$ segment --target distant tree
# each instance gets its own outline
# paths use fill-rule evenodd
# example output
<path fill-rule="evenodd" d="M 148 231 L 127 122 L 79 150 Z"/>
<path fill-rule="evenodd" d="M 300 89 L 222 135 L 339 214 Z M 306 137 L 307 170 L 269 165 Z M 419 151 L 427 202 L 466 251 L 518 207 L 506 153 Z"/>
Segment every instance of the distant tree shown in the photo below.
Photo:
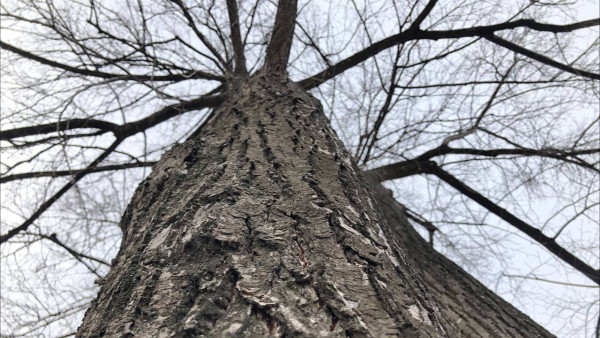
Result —
<path fill-rule="evenodd" d="M 86 309 L 90 307 L 78 336 L 125 333 L 287 335 L 357 334 L 378 336 L 391 335 L 546 336 L 550 335 L 440 254 L 447 255 L 501 293 L 513 293 L 517 304 L 522 294 L 563 284 L 574 296 L 554 310 L 585 318 L 565 327 L 560 334 L 597 334 L 599 269 L 599 208 L 598 19 L 577 21 L 574 4 L 563 2 L 381 2 L 211 1 L 79 1 L 21 0 L 2 4 L 2 174 L 2 335 L 72 335 Z M 378 183 L 390 181 L 395 199 Z M 511 266 L 521 259 L 530 271 Z M 426 236 L 428 245 L 411 226 Z"/>

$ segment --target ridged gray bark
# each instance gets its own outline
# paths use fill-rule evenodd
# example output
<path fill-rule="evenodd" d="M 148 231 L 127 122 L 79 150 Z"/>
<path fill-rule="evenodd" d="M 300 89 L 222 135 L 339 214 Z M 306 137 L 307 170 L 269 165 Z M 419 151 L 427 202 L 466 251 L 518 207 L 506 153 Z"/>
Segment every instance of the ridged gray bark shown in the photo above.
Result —
<path fill-rule="evenodd" d="M 123 238 L 120 250 L 78 332 L 77 337 L 249 337 L 278 336 L 321 337 L 332 336 L 385 337 L 458 337 L 459 330 L 466 334 L 481 332 L 485 336 L 488 321 L 495 321 L 492 303 L 487 321 L 467 332 L 454 322 L 456 317 L 442 311 L 436 298 L 443 293 L 443 280 L 438 284 L 427 275 L 423 280 L 408 262 L 421 263 L 410 256 L 422 254 L 410 247 L 393 231 L 363 178 L 325 118 L 320 103 L 290 81 L 266 76 L 256 76 L 240 86 L 201 129 L 185 142 L 168 151 L 138 188 L 122 219 Z M 512 330 L 502 332 L 528 333 L 527 329 Z M 473 294 L 462 296 L 488 302 Z M 418 271 L 431 266 L 425 264 L 416 266 Z"/>
<path fill-rule="evenodd" d="M 408 261 L 418 272 L 420 277 L 427 286 L 430 293 L 440 305 L 445 318 L 453 326 L 458 337 L 495 337 L 499 338 L 508 337 L 555 337 L 549 332 L 487 288 L 460 267 L 432 248 L 416 231 L 408 221 L 403 206 L 394 199 L 390 191 L 381 185 L 374 179 L 367 178 L 372 192 L 385 217 L 393 235 L 405 252 Z"/>

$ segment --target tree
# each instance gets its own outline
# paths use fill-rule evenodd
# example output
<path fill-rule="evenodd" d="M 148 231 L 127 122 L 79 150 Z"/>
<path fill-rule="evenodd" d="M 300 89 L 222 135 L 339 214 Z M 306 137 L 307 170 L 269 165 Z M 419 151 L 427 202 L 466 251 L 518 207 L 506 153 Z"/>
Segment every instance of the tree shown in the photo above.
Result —
<path fill-rule="evenodd" d="M 432 246 L 436 237 L 452 248 L 455 232 L 448 223 L 491 223 L 469 204 L 458 207 L 442 193 L 416 213 L 392 200 L 378 182 L 417 175 L 431 175 L 442 181 L 436 189 L 452 187 L 548 250 L 563 264 L 598 285 L 597 229 L 594 239 L 571 244 L 559 238 L 598 214 L 598 118 L 574 120 L 578 128 L 565 129 L 566 108 L 592 106 L 597 100 L 597 37 L 585 45 L 575 44 L 575 34 L 597 30 L 600 19 L 555 24 L 539 19 L 565 14 L 570 5 L 528 2 L 510 10 L 498 5 L 383 2 L 377 5 L 353 2 L 340 9 L 346 16 L 322 18 L 322 4 L 281 2 L 159 2 L 79 3 L 31 0 L 2 6 L 3 30 L 19 32 L 19 41 L 2 41 L 5 79 L 4 105 L 12 108 L 4 117 L 0 140 L 5 141 L 2 183 L 10 185 L 1 238 L 3 257 L 17 257 L 23 247 L 34 251 L 41 240 L 67 253 L 98 278 L 101 289 L 78 332 L 79 336 L 147 332 L 183 335 L 242 333 L 259 335 L 270 334 L 446 335 L 549 336 L 547 332 L 503 301 L 423 242 L 405 217 L 425 226 Z M 504 198 L 518 198 L 521 184 L 539 196 L 549 192 L 538 183 L 551 177 L 557 182 L 579 182 L 567 195 L 564 188 L 555 189 L 561 223 L 534 224 L 525 211 L 509 209 Z M 114 222 L 126 197 L 112 198 L 121 190 L 119 174 L 154 165 L 151 174 L 140 184 L 120 223 L 123 237 L 117 257 L 109 263 L 103 244 L 116 236 Z M 68 310 L 46 311 L 45 323 L 88 306 L 86 299 L 72 297 Z M 41 200 L 29 183 L 18 191 L 19 183 L 53 178 L 40 184 L 43 200 L 30 211 L 30 200 Z M 418 215 L 433 210 L 445 216 L 431 223 Z M 328 123 L 327 114 L 354 155 L 347 152 Z M 477 225 L 486 240 L 497 240 L 489 226 Z M 12 298 L 14 313 L 30 311 Z M 488 184 L 498 179 L 509 191 Z M 467 207 L 472 216 L 454 215 Z"/>

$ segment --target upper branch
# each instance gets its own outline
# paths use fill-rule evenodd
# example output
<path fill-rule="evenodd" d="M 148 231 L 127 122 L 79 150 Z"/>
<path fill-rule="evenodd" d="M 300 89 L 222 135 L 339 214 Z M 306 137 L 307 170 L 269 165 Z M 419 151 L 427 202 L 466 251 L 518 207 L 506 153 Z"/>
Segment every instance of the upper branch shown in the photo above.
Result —
<path fill-rule="evenodd" d="M 210 42 L 206 37 L 206 36 L 199 31 L 188 9 L 182 1 L 183 0 L 171 0 L 180 8 L 184 16 L 188 22 L 188 24 L 192 29 L 196 35 L 202 42 L 219 61 L 222 65 L 227 66 L 227 63 L 216 49 Z"/>
<path fill-rule="evenodd" d="M 600 25 L 600 18 L 564 25 L 544 24 L 533 21 L 535 20 L 523 19 L 494 25 L 484 26 L 478 26 L 470 28 L 441 31 L 423 31 L 415 29 L 409 29 L 374 43 L 368 47 L 352 55 L 319 73 L 300 81 L 299 84 L 307 90 L 315 87 L 351 68 L 376 55 L 382 51 L 395 45 L 414 40 L 429 40 L 452 39 L 470 37 L 488 37 L 498 31 L 523 27 L 538 31 L 558 33 L 565 32 L 570 32 L 578 29 Z M 581 75 L 587 74 L 596 80 L 600 75 L 578 70 L 571 67 L 574 74 Z M 556 65 L 547 63 L 552 66 L 556 67 Z M 524 52 L 518 52 L 524 55 Z"/>
<path fill-rule="evenodd" d="M 167 106 L 147 117 L 139 120 L 122 125 L 115 133 L 115 136 L 119 138 L 124 138 L 145 130 L 169 119 L 173 117 L 189 111 L 205 108 L 218 106 L 224 100 L 225 96 L 223 95 L 206 95 L 195 99 Z"/>
<path fill-rule="evenodd" d="M 59 170 L 43 171 L 22 173 L 5 176 L 0 177 L 0 184 L 6 183 L 17 180 L 45 177 L 49 177 L 53 178 L 58 177 L 71 176 L 87 169 L 74 169 L 72 170 Z M 119 164 L 99 166 L 87 171 L 90 173 L 94 173 L 119 170 L 133 168 L 152 167 L 156 162 L 152 161 L 148 161 L 144 162 L 136 162 Z"/>
<path fill-rule="evenodd" d="M 295 26 L 297 11 L 297 0 L 279 0 L 279 3 L 277 11 L 271 39 L 267 47 L 266 55 L 265 68 L 277 73 L 285 73 L 293 39 L 293 33 Z"/>
<path fill-rule="evenodd" d="M 548 24 L 536 22 L 535 20 L 529 19 L 522 19 L 493 25 L 483 26 L 476 26 L 469 28 L 441 31 L 423 31 L 424 35 L 423 36 L 428 39 L 459 38 L 473 36 L 485 36 L 499 31 L 518 28 L 528 28 L 536 31 L 556 33 L 564 33 L 600 25 L 600 18 L 596 18 L 565 25 Z"/>
<path fill-rule="evenodd" d="M 580 160 L 577 156 L 583 155 L 596 154 L 600 153 L 600 149 L 586 149 L 567 151 L 549 148 L 543 149 L 519 148 L 477 149 L 469 148 L 453 148 L 447 145 L 442 145 L 438 147 L 425 152 L 414 159 L 382 166 L 368 171 L 372 174 L 378 177 L 382 181 L 415 175 L 425 173 L 431 159 L 438 156 L 453 154 L 472 155 L 490 157 L 496 157 L 510 155 L 533 157 L 533 156 L 549 158 L 574 164 L 600 173 L 599 169 L 590 164 Z"/>
<path fill-rule="evenodd" d="M 0 133 L 0 140 L 9 140 L 20 137 L 24 137 L 76 129 L 98 129 L 104 132 L 112 132 L 117 138 L 125 138 L 150 128 L 173 117 L 192 110 L 196 110 L 202 108 L 215 107 L 223 101 L 224 95 L 206 95 L 189 101 L 185 101 L 175 104 L 167 106 L 148 116 L 142 119 L 121 125 L 106 121 L 91 119 L 74 119 L 45 124 L 2 131 Z"/>
<path fill-rule="evenodd" d="M 84 258 L 101 264 L 110 267 L 110 263 L 107 262 L 101 259 L 84 254 L 80 252 L 78 252 L 69 247 L 57 238 L 57 235 L 53 233 L 49 236 L 42 234 L 37 235 L 44 239 L 47 239 L 58 245 L 66 250 L 72 255 L 79 260 L 79 259 Z"/>
<path fill-rule="evenodd" d="M 380 181 L 394 179 L 407 176 L 407 173 L 413 172 L 417 170 L 423 173 L 433 174 L 465 195 L 519 230 L 546 248 L 552 253 L 563 261 L 582 273 L 596 283 L 600 285 L 600 271 L 593 268 L 572 254 L 562 247 L 552 238 L 545 235 L 538 229 L 528 224 L 508 211 L 479 193 L 446 171 L 441 168 L 433 161 L 424 160 L 420 161 L 400 162 L 406 166 L 397 164 L 397 170 L 396 175 L 390 170 L 392 165 L 386 166 L 388 170 L 383 170 L 375 169 L 367 172 Z"/>
<path fill-rule="evenodd" d="M 237 4 L 237 0 L 227 0 L 227 7 L 230 24 L 231 36 L 232 43 L 234 52 L 235 73 L 240 74 L 247 74 L 246 63 L 244 52 L 244 46 L 241 37 L 239 18 Z"/>
<path fill-rule="evenodd" d="M 430 0 L 427 4 L 423 10 L 416 19 L 411 25 L 409 29 L 410 30 L 420 30 L 420 26 L 425 19 L 429 14 L 438 1 L 436 0 Z"/>
<path fill-rule="evenodd" d="M 0 42 L 0 48 L 10 51 L 23 57 L 51 67 L 61 69 L 76 74 L 101 78 L 106 79 L 131 80 L 138 81 L 180 81 L 192 79 L 202 79 L 213 80 L 222 82 L 224 81 L 223 77 L 205 72 L 201 71 L 191 71 L 180 74 L 158 75 L 145 75 L 123 74 L 118 74 L 108 73 L 96 70 L 83 69 L 67 65 L 51 60 L 42 57 L 23 50 L 1 41 Z"/>
<path fill-rule="evenodd" d="M 95 171 L 95 168 L 114 151 L 122 143 L 124 139 L 137 133 L 145 130 L 182 113 L 201 108 L 215 106 L 219 104 L 223 101 L 223 95 L 217 95 L 213 96 L 203 96 L 196 99 L 168 106 L 143 119 L 122 125 L 112 131 L 116 139 L 106 150 L 84 169 L 75 172 L 70 181 L 66 184 L 56 193 L 42 204 L 27 220 L 20 225 L 10 230 L 5 234 L 0 236 L 0 244 L 4 243 L 19 233 L 25 231 L 47 210 L 63 195 L 75 185 L 79 181 L 88 174 Z"/>
<path fill-rule="evenodd" d="M 557 149 L 553 149 L 549 148 L 545 149 L 533 149 L 529 148 L 515 149 L 507 148 L 484 150 L 485 149 L 454 148 L 447 147 L 443 150 L 443 154 L 467 154 L 491 157 L 496 157 L 506 155 L 531 156 L 544 157 L 555 159 L 575 164 L 600 173 L 599 169 L 585 162 L 579 161 L 576 156 L 583 155 L 596 154 L 600 153 L 600 149 L 587 149 L 568 151 Z"/>
<path fill-rule="evenodd" d="M 593 268 L 572 254 L 562 247 L 553 239 L 545 235 L 538 229 L 526 223 L 505 209 L 488 199 L 447 172 L 436 165 L 429 168 L 429 173 L 433 174 L 476 202 L 499 217 L 515 227 L 546 248 L 552 253 L 563 261 L 582 273 L 596 283 L 600 285 L 600 271 Z"/>
<path fill-rule="evenodd" d="M 80 180 L 84 177 L 95 167 L 113 152 L 123 140 L 118 138 L 101 154 L 84 170 L 81 171 L 74 175 L 70 181 L 66 184 L 56 193 L 42 204 L 27 220 L 20 225 L 10 230 L 5 234 L 0 236 L 0 244 L 4 243 L 19 233 L 26 230 L 49 208 L 63 195 Z"/>
<path fill-rule="evenodd" d="M 59 132 L 76 129 L 98 129 L 105 132 L 110 132 L 108 131 L 116 132 L 120 126 L 111 122 L 93 119 L 71 119 L 57 122 L 27 127 L 17 128 L 9 130 L 0 131 L 0 140 L 9 140 L 15 138 Z"/>
<path fill-rule="evenodd" d="M 577 69 L 571 66 L 563 64 L 545 56 L 534 52 L 523 47 L 501 38 L 493 34 L 485 36 L 486 39 L 498 45 L 506 48 L 512 51 L 523 55 L 533 59 L 537 61 L 548 65 L 553 67 L 573 74 L 585 77 L 596 80 L 600 80 L 600 74 L 595 73 Z"/>

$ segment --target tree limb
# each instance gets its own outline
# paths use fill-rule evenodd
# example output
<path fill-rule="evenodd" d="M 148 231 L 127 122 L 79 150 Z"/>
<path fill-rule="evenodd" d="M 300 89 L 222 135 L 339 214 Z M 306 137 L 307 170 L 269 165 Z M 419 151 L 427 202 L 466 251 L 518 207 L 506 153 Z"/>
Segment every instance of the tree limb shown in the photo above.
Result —
<path fill-rule="evenodd" d="M 120 126 L 113 132 L 116 138 L 112 145 L 109 147 L 85 169 L 78 172 L 74 175 L 68 183 L 49 199 L 42 204 L 30 218 L 20 225 L 12 229 L 6 234 L 0 236 L 0 244 L 5 242 L 17 234 L 22 231 L 26 231 L 30 225 L 34 222 L 51 206 L 64 194 L 80 180 L 89 173 L 93 171 L 95 167 L 113 152 L 122 141 L 126 138 L 180 114 L 191 110 L 218 105 L 223 101 L 224 95 L 217 95 L 213 96 L 203 96 L 196 99 L 168 106 L 143 119 Z"/>
<path fill-rule="evenodd" d="M 101 78 L 106 79 L 112 79 L 142 81 L 180 81 L 194 79 L 202 79 L 213 80 L 223 82 L 224 78 L 220 76 L 201 71 L 191 71 L 181 74 L 157 75 L 147 75 L 117 74 L 108 73 L 100 71 L 87 69 L 81 69 L 50 60 L 15 47 L 4 42 L 0 41 L 0 48 L 7 50 L 26 58 L 54 68 L 61 69 L 76 74 Z"/>
<path fill-rule="evenodd" d="M 487 80 L 485 81 L 471 81 L 452 83 L 441 83 L 424 85 L 410 86 L 402 86 L 398 85 L 397 88 L 408 89 L 426 89 L 430 88 L 451 87 L 458 87 L 480 85 L 485 85 L 496 84 L 500 83 L 500 80 Z M 564 80 L 525 80 L 501 81 L 505 84 L 515 84 L 519 85 L 532 84 L 538 84 L 561 83 L 566 83 L 576 81 L 575 79 L 568 79 Z"/>
<path fill-rule="evenodd" d="M 420 26 L 425 19 L 430 13 L 433 8 L 436 4 L 438 0 L 430 0 L 422 11 L 411 25 L 408 30 L 420 30 Z"/>
<path fill-rule="evenodd" d="M 70 176 L 87 169 L 75 169 L 73 170 L 45 171 L 23 173 L 0 177 L 0 184 L 18 180 L 45 177 L 50 177 L 54 178 L 57 177 Z M 136 162 L 102 166 L 96 167 L 88 171 L 88 173 L 94 173 L 119 170 L 133 168 L 149 167 L 154 165 L 157 162 L 152 161 L 148 162 Z"/>
<path fill-rule="evenodd" d="M 482 26 L 476 26 L 469 28 L 458 29 L 442 31 L 421 31 L 421 36 L 426 39 L 430 39 L 434 40 L 452 38 L 459 38 L 473 36 L 485 36 L 499 31 L 520 28 L 528 28 L 539 32 L 562 33 L 570 32 L 581 29 L 600 25 L 600 18 L 596 18 L 565 25 L 548 24 L 536 22 L 535 20 L 529 19 L 521 19 L 492 25 Z"/>
<path fill-rule="evenodd" d="M 189 101 L 185 101 L 164 107 L 151 115 L 139 120 L 120 125 L 110 122 L 92 119 L 74 119 L 62 121 L 35 126 L 12 129 L 0 132 L 0 140 L 9 140 L 20 137 L 24 137 L 76 129 L 99 129 L 106 132 L 112 132 L 117 138 L 124 138 L 145 130 L 180 114 L 185 112 L 202 108 L 214 107 L 220 104 L 224 100 L 225 95 L 205 95 Z"/>
<path fill-rule="evenodd" d="M 434 157 L 452 154 L 477 155 L 477 156 L 496 157 L 505 155 L 534 156 L 550 158 L 575 164 L 600 173 L 600 170 L 592 165 L 579 160 L 574 156 L 594 154 L 600 153 L 600 149 L 586 149 L 567 151 L 549 148 L 543 149 L 519 148 L 479 149 L 467 148 L 452 148 L 446 145 L 442 145 L 438 147 L 425 152 L 414 159 L 382 166 L 368 171 L 382 178 L 382 181 L 392 179 L 387 177 L 393 177 L 397 178 L 426 173 L 425 169 L 434 162 L 428 161 Z M 575 157 L 575 160 L 570 159 L 569 157 Z"/>
<path fill-rule="evenodd" d="M 240 27 L 237 4 L 237 0 L 227 0 L 227 7 L 230 24 L 231 36 L 232 43 L 234 52 L 235 73 L 240 74 L 247 74 L 246 63 L 244 52 L 244 46 L 242 42 L 241 36 Z"/>
<path fill-rule="evenodd" d="M 121 127 L 115 123 L 93 119 L 72 119 L 57 122 L 33 126 L 0 131 L 0 140 L 8 140 L 16 138 L 59 132 L 76 129 L 98 129 L 105 132 L 115 132 Z"/>
<path fill-rule="evenodd" d="M 600 173 L 599 169 L 587 163 L 569 159 L 567 158 L 582 155 L 595 154 L 600 153 L 600 149 L 588 149 L 569 151 L 564 151 L 557 149 L 532 149 L 528 148 L 516 149 L 505 148 L 485 150 L 465 148 L 452 148 L 448 147 L 444 150 L 444 154 L 469 154 L 481 156 L 494 157 L 505 155 L 537 156 L 550 158 L 564 161 L 572 163 Z"/>
<path fill-rule="evenodd" d="M 528 224 L 497 204 L 488 199 L 441 168 L 434 161 L 415 161 L 414 163 L 406 164 L 404 171 L 402 166 L 398 166 L 398 174 L 394 176 L 391 167 L 397 164 L 387 166 L 386 170 L 375 169 L 367 172 L 372 175 L 381 182 L 381 181 L 405 177 L 407 172 L 411 170 L 419 170 L 424 173 L 433 174 L 497 216 L 527 235 L 532 239 L 542 245 L 561 260 L 582 273 L 596 283 L 600 285 L 600 271 L 593 268 L 569 252 L 561 246 L 552 238 L 545 235 L 538 229 Z"/>
<path fill-rule="evenodd" d="M 210 96 L 206 95 L 189 101 L 185 101 L 165 107 L 145 118 L 122 125 L 115 133 L 116 138 L 124 138 L 145 130 L 169 119 L 173 117 L 189 111 L 198 109 L 218 106 L 224 99 L 226 95 L 214 95 Z"/>
<path fill-rule="evenodd" d="M 196 35 L 202 42 L 219 61 L 222 65 L 227 66 L 227 63 L 220 54 L 210 42 L 198 29 L 188 9 L 186 8 L 184 3 L 180 0 L 170 0 L 173 2 L 180 8 L 184 16 L 188 22 L 188 26 L 190 26 Z"/>
<path fill-rule="evenodd" d="M 365 172 L 374 177 L 380 182 L 407 177 L 428 172 L 428 167 L 434 166 L 435 162 L 428 160 L 423 160 L 415 159 L 391 164 L 369 170 Z"/>
<path fill-rule="evenodd" d="M 600 25 L 600 18 L 564 25 L 559 25 L 539 23 L 529 19 L 523 19 L 494 25 L 484 26 L 478 26 L 470 28 L 442 31 L 433 31 L 407 30 L 374 43 L 368 47 L 352 55 L 319 73 L 297 82 L 305 89 L 311 89 L 374 56 L 380 52 L 392 46 L 414 40 L 434 40 L 473 37 L 477 36 L 486 37 L 498 31 L 522 27 L 539 31 L 556 33 L 563 32 L 570 32 L 579 29 Z"/>
<path fill-rule="evenodd" d="M 535 275 L 527 276 L 519 275 L 503 274 L 505 273 L 501 274 L 505 277 L 512 278 L 518 278 L 527 279 L 546 282 L 556 284 L 568 286 L 578 287 L 589 288 L 599 288 L 599 286 L 597 285 L 589 285 L 573 283 L 559 281 L 542 278 L 538 277 Z"/>
<path fill-rule="evenodd" d="M 83 260 L 84 258 L 104 265 L 110 267 L 109 263 L 103 260 L 90 256 L 84 254 L 76 251 L 71 248 L 65 244 L 57 238 L 56 234 L 53 233 L 49 236 L 42 234 L 38 234 L 42 239 L 46 239 L 54 243 L 64 249 L 78 261 L 84 265 L 89 271 L 93 273 L 98 277 L 102 277 L 97 271 L 97 269 L 91 266 Z"/>
<path fill-rule="evenodd" d="M 265 67 L 277 73 L 285 73 L 293 39 L 293 33 L 295 26 L 297 10 L 297 0 L 279 0 L 276 16 L 271 38 L 266 51 Z"/>
<path fill-rule="evenodd" d="M 508 49 L 516 53 L 521 54 L 537 61 L 572 74 L 589 78 L 595 80 L 600 80 L 600 74 L 577 69 L 573 67 L 556 61 L 543 55 L 534 52 L 511 42 L 503 39 L 493 34 L 484 36 L 487 40 L 492 42 L 498 45 Z"/>
<path fill-rule="evenodd" d="M 122 138 L 117 138 L 112 144 L 85 169 L 75 174 L 69 182 L 49 199 L 42 204 L 27 220 L 20 225 L 10 230 L 4 235 L 0 235 L 0 244 L 4 243 L 19 233 L 27 230 L 30 225 L 34 222 L 63 195 L 80 180 L 90 172 L 94 168 L 114 151 L 123 140 Z"/>

